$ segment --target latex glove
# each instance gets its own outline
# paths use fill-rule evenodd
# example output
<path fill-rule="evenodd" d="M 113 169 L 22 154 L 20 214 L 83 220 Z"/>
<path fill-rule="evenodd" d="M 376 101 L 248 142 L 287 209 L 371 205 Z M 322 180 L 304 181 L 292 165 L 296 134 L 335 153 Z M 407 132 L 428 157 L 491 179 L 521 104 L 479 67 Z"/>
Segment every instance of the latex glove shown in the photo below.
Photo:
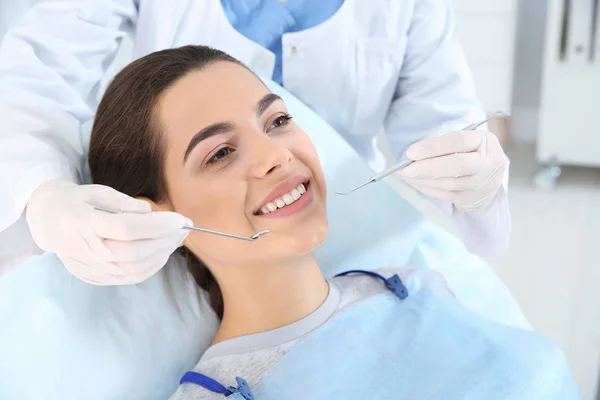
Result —
<path fill-rule="evenodd" d="M 40 185 L 31 195 L 26 212 L 26 219 L 35 242 L 43 250 L 57 254 L 69 271 L 81 280 L 94 285 L 122 285 L 140 283 L 160 270 L 189 233 L 183 226 L 192 223 L 180 214 L 169 212 L 152 212 L 150 204 L 146 201 L 135 199 L 104 185 L 77 185 L 65 180 L 53 180 Z M 124 212 L 116 214 L 95 210 L 94 205 Z"/>
<path fill-rule="evenodd" d="M 439 137 L 426 139 L 409 147 L 406 153 L 407 157 L 415 162 L 397 173 L 400 177 L 417 190 L 429 196 L 451 202 L 457 209 L 468 212 L 483 212 L 494 200 L 502 186 L 503 178 L 509 163 L 508 159 L 494 134 L 484 131 L 455 131 Z"/>

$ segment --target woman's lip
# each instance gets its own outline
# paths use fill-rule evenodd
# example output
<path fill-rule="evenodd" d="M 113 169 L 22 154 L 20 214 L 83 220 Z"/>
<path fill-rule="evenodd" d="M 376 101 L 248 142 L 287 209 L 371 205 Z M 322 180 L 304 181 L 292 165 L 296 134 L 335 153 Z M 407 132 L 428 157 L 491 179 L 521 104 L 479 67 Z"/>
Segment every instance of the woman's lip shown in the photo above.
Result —
<path fill-rule="evenodd" d="M 300 184 L 305 184 L 309 182 L 309 178 L 300 175 L 296 175 L 287 179 L 270 192 L 253 212 L 255 215 L 259 215 L 260 209 L 270 202 L 272 202 L 276 199 L 279 198 L 288 193 L 295 188 Z"/>
<path fill-rule="evenodd" d="M 255 215 L 259 217 L 272 218 L 280 218 L 287 217 L 291 215 L 295 214 L 304 209 L 312 203 L 314 196 L 310 183 L 309 182 L 305 184 L 306 192 L 297 200 L 293 203 L 282 208 L 276 210 L 267 214 Z"/>

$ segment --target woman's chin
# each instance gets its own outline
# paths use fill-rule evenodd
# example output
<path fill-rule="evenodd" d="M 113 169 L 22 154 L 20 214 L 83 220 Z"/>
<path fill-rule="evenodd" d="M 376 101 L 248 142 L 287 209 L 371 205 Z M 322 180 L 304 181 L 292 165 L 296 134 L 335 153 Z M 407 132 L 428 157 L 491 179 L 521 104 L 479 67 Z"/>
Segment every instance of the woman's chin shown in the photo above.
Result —
<path fill-rule="evenodd" d="M 328 230 L 329 228 L 326 220 L 318 224 L 310 224 L 310 228 L 307 226 L 298 230 L 285 239 L 286 244 L 281 246 L 287 247 L 290 251 L 290 255 L 301 255 L 311 253 L 325 241 L 328 234 Z"/>

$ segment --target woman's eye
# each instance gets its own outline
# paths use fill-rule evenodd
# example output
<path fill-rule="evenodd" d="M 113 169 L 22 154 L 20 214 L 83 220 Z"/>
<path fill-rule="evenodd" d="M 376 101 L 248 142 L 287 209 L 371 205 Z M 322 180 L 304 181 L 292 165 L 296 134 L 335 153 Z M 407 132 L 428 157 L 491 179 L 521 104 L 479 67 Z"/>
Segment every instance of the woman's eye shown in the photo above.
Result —
<path fill-rule="evenodd" d="M 276 119 L 273 122 L 267 130 L 267 132 L 269 132 L 274 129 L 283 126 L 287 125 L 289 121 L 293 118 L 292 116 L 288 114 L 283 114 L 285 115 L 280 116 Z"/>
<path fill-rule="evenodd" d="M 208 164 L 215 163 L 224 159 L 230 155 L 234 151 L 230 148 L 228 147 L 224 147 L 220 149 L 209 159 Z"/>

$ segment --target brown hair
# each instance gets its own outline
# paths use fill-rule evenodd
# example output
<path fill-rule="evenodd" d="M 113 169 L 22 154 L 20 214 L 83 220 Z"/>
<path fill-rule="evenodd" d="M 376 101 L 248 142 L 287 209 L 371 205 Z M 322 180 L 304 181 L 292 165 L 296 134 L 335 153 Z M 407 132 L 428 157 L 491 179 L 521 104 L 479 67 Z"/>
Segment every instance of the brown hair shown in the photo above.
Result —
<path fill-rule="evenodd" d="M 166 149 L 154 112 L 156 101 L 164 91 L 190 72 L 204 68 L 212 63 L 223 61 L 236 63 L 243 66 L 241 62 L 221 51 L 205 46 L 186 46 L 180 48 L 165 50 L 150 54 L 131 63 L 118 74 L 108 87 L 98 107 L 91 135 L 89 158 L 89 164 L 93 182 L 97 184 L 106 185 L 132 197 L 143 196 L 155 202 L 164 201 L 169 197 L 163 167 L 163 162 Z M 183 247 L 178 250 L 186 259 L 189 271 L 199 286 L 208 291 L 211 305 L 221 320 L 224 308 L 221 291 L 214 277 L 205 264 L 188 249 Z"/>

